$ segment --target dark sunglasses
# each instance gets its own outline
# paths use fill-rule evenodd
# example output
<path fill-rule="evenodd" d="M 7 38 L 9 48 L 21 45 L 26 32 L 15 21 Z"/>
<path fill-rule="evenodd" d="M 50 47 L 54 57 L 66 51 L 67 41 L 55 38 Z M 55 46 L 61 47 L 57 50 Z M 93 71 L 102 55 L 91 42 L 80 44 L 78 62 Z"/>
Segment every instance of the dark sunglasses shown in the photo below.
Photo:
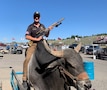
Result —
<path fill-rule="evenodd" d="M 37 20 L 40 18 L 38 17 L 33 18 Z"/>

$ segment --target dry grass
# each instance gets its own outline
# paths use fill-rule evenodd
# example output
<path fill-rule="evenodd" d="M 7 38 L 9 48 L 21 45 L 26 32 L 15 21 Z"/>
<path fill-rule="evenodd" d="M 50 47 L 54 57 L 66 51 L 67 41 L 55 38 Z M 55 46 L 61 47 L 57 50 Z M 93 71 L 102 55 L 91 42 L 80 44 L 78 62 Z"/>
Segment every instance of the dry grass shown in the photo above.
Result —
<path fill-rule="evenodd" d="M 79 40 L 81 41 L 75 41 L 75 39 L 70 39 L 58 40 L 52 40 L 54 41 L 50 40 L 48 42 L 50 43 L 57 44 L 61 42 L 63 43 L 61 44 L 71 45 L 69 44 L 77 43 L 81 42 L 83 46 L 84 45 L 89 45 L 93 43 L 93 41 L 95 41 L 97 37 L 98 36 L 91 36 L 89 37 L 84 37 Z"/>

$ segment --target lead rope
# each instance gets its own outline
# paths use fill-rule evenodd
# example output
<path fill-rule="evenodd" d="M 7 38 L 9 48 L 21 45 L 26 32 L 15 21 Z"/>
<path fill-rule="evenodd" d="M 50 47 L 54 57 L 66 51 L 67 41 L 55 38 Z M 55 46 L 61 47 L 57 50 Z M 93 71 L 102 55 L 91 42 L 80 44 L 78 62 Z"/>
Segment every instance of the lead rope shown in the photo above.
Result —
<path fill-rule="evenodd" d="M 72 79 L 75 84 L 76 84 L 77 78 L 73 76 L 73 75 L 63 68 L 64 67 L 59 66 L 59 69 L 61 74 L 65 80 L 66 83 L 67 81 L 67 79 L 65 75 L 66 75 Z"/>
<path fill-rule="evenodd" d="M 66 83 L 67 81 L 67 79 L 65 75 L 66 75 L 72 79 L 76 86 L 76 83 L 78 79 L 78 78 L 75 77 L 70 73 L 61 66 L 59 66 L 59 71 L 60 69 L 61 74 L 65 80 Z M 89 89 L 87 86 L 87 90 L 96 90 L 91 88 Z"/>
<path fill-rule="evenodd" d="M 59 71 L 60 73 L 63 77 L 66 83 L 67 83 L 67 79 L 65 75 L 61 66 L 59 66 Z"/>

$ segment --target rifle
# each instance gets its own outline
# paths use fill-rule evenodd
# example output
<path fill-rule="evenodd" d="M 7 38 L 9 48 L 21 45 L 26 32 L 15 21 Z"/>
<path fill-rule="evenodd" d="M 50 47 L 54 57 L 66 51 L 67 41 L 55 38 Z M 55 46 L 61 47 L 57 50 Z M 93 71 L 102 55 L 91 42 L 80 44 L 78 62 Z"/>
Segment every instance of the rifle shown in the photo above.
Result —
<path fill-rule="evenodd" d="M 47 27 L 44 31 L 44 29 L 39 30 L 36 34 L 37 34 L 36 38 L 40 36 L 45 36 L 46 34 L 49 30 Z M 56 27 L 57 27 L 63 23 L 61 22 L 65 19 L 63 18 L 60 19 L 60 20 L 56 22 L 51 25 L 53 28 Z"/>

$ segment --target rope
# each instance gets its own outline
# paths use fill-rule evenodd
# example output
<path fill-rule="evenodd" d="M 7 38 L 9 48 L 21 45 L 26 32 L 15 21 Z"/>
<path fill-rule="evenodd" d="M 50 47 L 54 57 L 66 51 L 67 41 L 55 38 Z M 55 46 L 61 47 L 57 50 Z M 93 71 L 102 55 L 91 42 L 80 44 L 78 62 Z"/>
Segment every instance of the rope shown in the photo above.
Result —
<path fill-rule="evenodd" d="M 66 75 L 73 80 L 73 81 L 76 85 L 77 78 L 73 76 L 73 75 L 63 68 L 64 67 L 59 66 L 59 69 L 66 82 L 67 82 L 66 76 L 64 75 Z"/>

